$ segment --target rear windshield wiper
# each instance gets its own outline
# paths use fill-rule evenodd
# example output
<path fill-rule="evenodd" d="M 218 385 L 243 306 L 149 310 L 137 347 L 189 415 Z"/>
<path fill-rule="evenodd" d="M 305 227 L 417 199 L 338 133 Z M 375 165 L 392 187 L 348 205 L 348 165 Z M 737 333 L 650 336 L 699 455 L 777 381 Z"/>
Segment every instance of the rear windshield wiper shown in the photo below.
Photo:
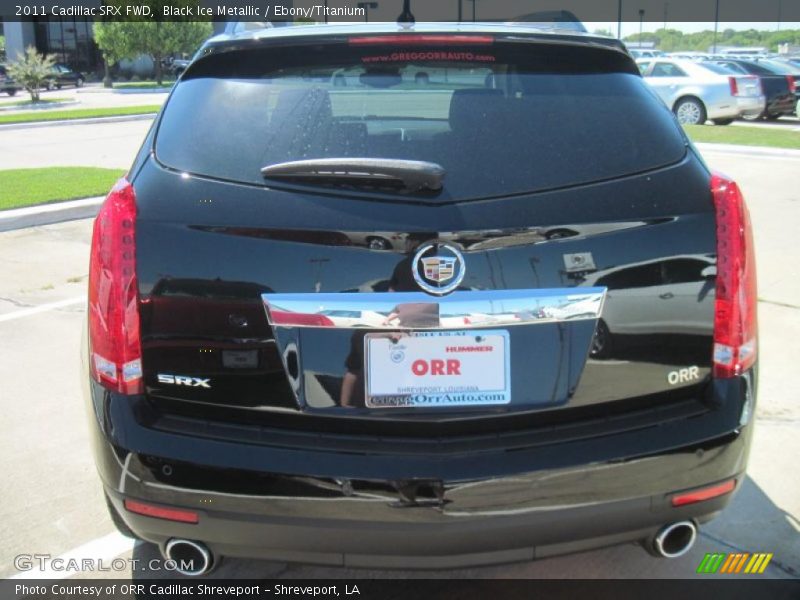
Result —
<path fill-rule="evenodd" d="M 408 193 L 435 192 L 441 190 L 445 172 L 444 168 L 437 164 L 431 162 L 395 159 L 367 158 L 327 158 L 285 162 L 263 167 L 260 171 L 265 178 L 289 182 L 306 183 L 331 186 L 385 190 Z"/>

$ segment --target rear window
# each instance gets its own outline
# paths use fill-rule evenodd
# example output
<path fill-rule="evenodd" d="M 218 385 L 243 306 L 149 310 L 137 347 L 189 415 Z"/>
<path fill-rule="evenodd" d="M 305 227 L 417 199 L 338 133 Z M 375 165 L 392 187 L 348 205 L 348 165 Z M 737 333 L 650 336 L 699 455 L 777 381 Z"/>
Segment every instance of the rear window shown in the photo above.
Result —
<path fill-rule="evenodd" d="M 651 74 L 652 77 L 683 77 L 687 76 L 686 72 L 673 63 L 663 62 L 658 62 L 654 67 Z"/>
<path fill-rule="evenodd" d="M 772 70 L 766 66 L 758 63 L 750 62 L 744 62 L 740 63 L 743 69 L 752 74 L 761 75 L 773 75 L 777 73 L 773 70 Z"/>
<path fill-rule="evenodd" d="M 771 61 L 759 61 L 758 65 L 763 67 L 769 70 L 773 73 L 788 75 L 795 74 L 799 70 L 796 68 L 792 68 L 788 65 L 782 63 Z"/>
<path fill-rule="evenodd" d="M 699 66 L 714 73 L 722 75 L 732 75 L 738 72 L 726 66 L 718 64 L 707 62 L 701 62 Z"/>
<path fill-rule="evenodd" d="M 288 161 L 321 158 L 384 158 L 428 161 L 442 165 L 446 173 L 440 199 L 464 200 L 545 190 L 618 177 L 657 168 L 680 160 L 685 152 L 684 141 L 672 117 L 635 72 L 635 65 L 623 53 L 575 46 L 497 43 L 464 47 L 362 46 L 337 45 L 269 48 L 222 53 L 198 60 L 176 87 L 166 107 L 156 140 L 156 156 L 164 165 L 185 172 L 244 183 L 267 185 L 259 170 L 265 166 Z"/>

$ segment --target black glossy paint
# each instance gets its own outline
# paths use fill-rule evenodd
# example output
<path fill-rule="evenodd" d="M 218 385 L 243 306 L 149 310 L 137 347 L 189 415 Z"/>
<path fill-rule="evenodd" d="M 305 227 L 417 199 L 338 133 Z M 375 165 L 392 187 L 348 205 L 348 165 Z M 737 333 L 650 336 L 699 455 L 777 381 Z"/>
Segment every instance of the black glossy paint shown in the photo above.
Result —
<path fill-rule="evenodd" d="M 579 381 L 593 332 L 583 324 L 528 326 L 512 330 L 512 374 L 517 392 L 509 411 L 596 402 L 666 391 L 698 380 L 671 385 L 666 378 L 671 370 L 697 365 L 702 379 L 708 375 L 713 307 L 713 278 L 700 272 L 715 265 L 714 221 L 706 170 L 690 151 L 680 163 L 642 176 L 549 193 L 439 207 L 421 207 L 407 202 L 383 203 L 230 184 L 194 177 L 182 177 L 149 160 L 134 178 L 139 207 L 137 231 L 145 373 L 149 394 L 233 406 L 321 409 L 336 406 L 353 334 L 340 331 L 302 331 L 302 349 L 303 370 L 317 382 L 299 399 L 290 390 L 260 299 L 261 292 L 300 292 L 418 291 L 411 277 L 410 258 L 418 244 L 438 239 L 458 244 L 463 249 L 468 272 L 461 289 L 518 289 L 602 285 L 609 289 L 603 320 L 608 339 L 605 350 L 588 360 L 588 379 L 608 382 L 587 394 Z M 211 377 L 211 390 L 158 385 L 156 373 Z M 236 349 L 258 354 L 257 366 L 245 369 L 225 368 L 225 353 Z M 584 271 L 568 263 L 572 255 L 590 253 L 594 267 Z M 422 418 L 439 418 L 439 413 L 419 412 Z"/>
<path fill-rule="evenodd" d="M 750 376 L 718 381 L 710 376 L 716 255 L 715 222 L 707 169 L 689 145 L 675 164 L 613 180 L 503 198 L 424 204 L 409 198 L 385 198 L 235 183 L 171 171 L 153 156 L 154 132 L 150 133 L 130 174 L 137 195 L 137 259 L 146 395 L 124 397 L 85 379 L 97 464 L 107 492 L 127 523 L 143 538 L 160 544 L 176 536 L 205 541 L 219 554 L 363 565 L 419 565 L 419 557 L 437 557 L 446 566 L 514 560 L 649 536 L 662 524 L 683 518 L 710 519 L 731 497 L 675 510 L 668 505 L 669 493 L 743 475 L 752 429 L 739 424 Z M 419 291 L 410 274 L 411 256 L 420 244 L 436 239 L 461 247 L 467 271 L 462 290 L 606 287 L 608 296 L 600 320 L 510 327 L 513 400 L 508 406 L 383 410 L 341 400 L 342 380 L 360 365 L 352 350 L 362 331 L 341 329 L 279 330 L 280 345 L 268 324 L 260 294 L 281 293 Z M 198 510 L 202 520 L 195 527 L 125 513 L 120 501 L 126 496 Z M 305 383 L 295 389 L 278 350 L 292 340 L 297 346 Z M 210 388 L 160 384 L 159 372 L 210 380 Z M 675 380 L 671 373 L 693 367 L 696 378 Z"/>

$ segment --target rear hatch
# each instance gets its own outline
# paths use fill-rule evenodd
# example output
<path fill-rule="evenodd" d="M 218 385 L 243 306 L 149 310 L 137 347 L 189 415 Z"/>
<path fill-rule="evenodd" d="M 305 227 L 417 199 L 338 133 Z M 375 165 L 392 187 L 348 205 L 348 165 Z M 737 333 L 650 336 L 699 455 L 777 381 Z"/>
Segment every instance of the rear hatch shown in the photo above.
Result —
<path fill-rule="evenodd" d="M 634 63 L 616 46 L 551 36 L 526 36 L 515 31 L 513 35 L 413 35 L 296 38 L 213 52 L 194 62 L 174 89 L 144 155 L 132 174 L 138 204 L 137 270 L 142 308 L 143 363 L 147 394 L 161 410 L 220 421 L 284 423 L 332 430 L 357 424 L 373 432 L 379 423 L 404 423 L 408 435 L 416 424 L 477 423 L 484 429 L 516 415 L 673 402 L 696 396 L 709 380 L 714 306 L 715 226 L 707 171 L 689 148 L 673 118 L 642 81 Z M 422 162 L 442 169 L 441 186 L 418 187 L 406 172 Z M 261 168 L 310 159 L 315 173 L 265 178 Z M 451 294 L 428 293 L 419 286 L 451 281 L 459 268 L 463 277 Z M 403 395 L 415 375 L 420 402 L 379 401 Z M 385 161 L 399 163 L 401 175 L 386 176 Z M 353 176 L 352 162 L 365 159 L 369 165 Z M 319 176 L 319 160 L 328 160 L 324 178 Z M 398 364 L 415 373 L 404 379 Z"/>

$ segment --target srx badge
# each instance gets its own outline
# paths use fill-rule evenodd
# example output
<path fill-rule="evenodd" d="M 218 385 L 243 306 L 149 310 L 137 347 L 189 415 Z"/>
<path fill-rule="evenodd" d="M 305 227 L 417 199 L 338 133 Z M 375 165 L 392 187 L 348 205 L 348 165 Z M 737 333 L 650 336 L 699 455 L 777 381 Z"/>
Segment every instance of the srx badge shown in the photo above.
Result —
<path fill-rule="evenodd" d="M 190 387 L 200 387 L 209 389 L 211 388 L 210 379 L 206 379 L 194 377 L 165 374 L 158 374 L 158 382 L 162 384 L 183 386 Z"/>

